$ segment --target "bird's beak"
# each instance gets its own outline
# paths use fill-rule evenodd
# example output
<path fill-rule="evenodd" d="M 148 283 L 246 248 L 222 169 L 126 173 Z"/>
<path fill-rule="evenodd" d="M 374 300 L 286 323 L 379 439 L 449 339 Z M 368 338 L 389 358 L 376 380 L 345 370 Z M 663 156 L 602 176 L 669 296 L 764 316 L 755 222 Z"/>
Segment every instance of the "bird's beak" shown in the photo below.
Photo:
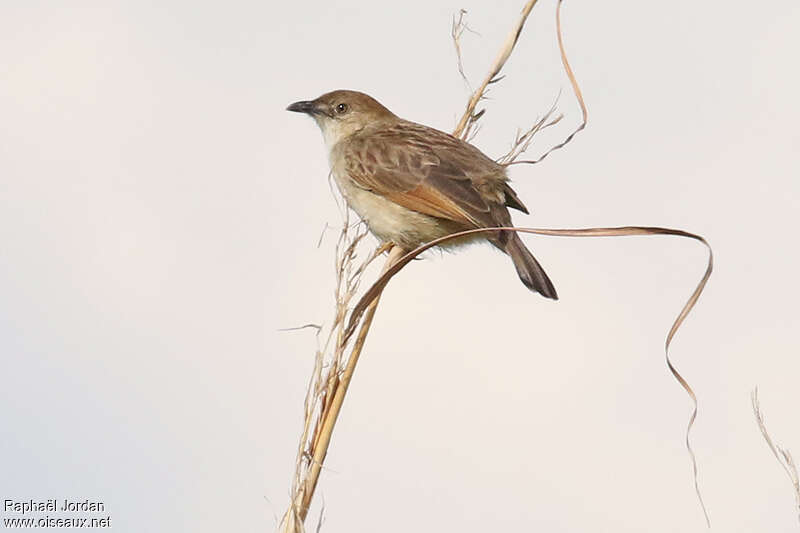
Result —
<path fill-rule="evenodd" d="M 293 103 L 286 108 L 289 111 L 304 113 L 314 116 L 313 115 L 322 113 L 322 110 L 318 106 L 316 101 L 299 101 L 294 103 Z"/>

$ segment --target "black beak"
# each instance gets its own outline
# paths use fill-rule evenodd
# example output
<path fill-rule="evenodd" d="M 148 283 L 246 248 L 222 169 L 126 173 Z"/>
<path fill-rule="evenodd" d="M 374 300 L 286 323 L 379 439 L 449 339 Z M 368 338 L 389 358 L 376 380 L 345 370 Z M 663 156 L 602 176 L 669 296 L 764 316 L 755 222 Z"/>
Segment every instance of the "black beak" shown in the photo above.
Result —
<path fill-rule="evenodd" d="M 294 103 L 293 103 L 286 108 L 289 111 L 304 113 L 311 115 L 321 112 L 317 107 L 315 101 L 299 101 Z"/>

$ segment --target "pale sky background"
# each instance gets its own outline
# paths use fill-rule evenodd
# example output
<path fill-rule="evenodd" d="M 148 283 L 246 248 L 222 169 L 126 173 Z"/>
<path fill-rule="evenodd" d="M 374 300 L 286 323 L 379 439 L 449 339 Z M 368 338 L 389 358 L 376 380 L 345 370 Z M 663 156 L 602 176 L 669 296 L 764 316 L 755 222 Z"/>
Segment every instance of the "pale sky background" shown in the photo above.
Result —
<path fill-rule="evenodd" d="M 464 35 L 465 69 L 477 84 L 518 14 L 523 1 L 291 2 L 5 1 L 0 6 L 0 392 L 0 499 L 92 498 L 106 503 L 115 532 L 272 532 L 286 507 L 305 390 L 316 344 L 312 333 L 276 330 L 331 319 L 333 233 L 316 248 L 324 224 L 339 225 L 321 137 L 311 119 L 284 111 L 287 104 L 340 87 L 367 91 L 402 117 L 450 131 L 470 94 L 457 72 L 450 32 L 451 16 L 463 7 L 476 34 Z M 663 363 L 665 333 L 705 268 L 705 251 L 699 243 L 675 238 L 573 239 L 525 236 L 559 290 L 560 302 L 551 302 L 525 291 L 508 259 L 485 246 L 414 262 L 388 286 L 340 420 L 317 497 L 327 505 L 323 532 L 492 531 L 704 532 L 682 436 L 692 404 Z M 589 126 L 568 147 L 535 166 L 515 166 L 511 178 L 533 215 L 515 217 L 516 224 L 541 227 L 584 227 L 638 224 L 675 227 L 703 234 L 715 248 L 716 268 L 706 292 L 674 342 L 673 360 L 697 392 L 701 407 L 693 435 L 703 493 L 716 532 L 788 532 L 800 529 L 789 480 L 769 452 L 753 420 L 749 394 L 757 384 L 773 438 L 800 457 L 798 223 L 800 5 L 796 2 L 606 2 L 569 0 L 562 10 L 566 44 L 590 111 Z M 530 125 L 563 88 L 560 109 L 567 118 L 535 144 L 533 155 L 563 137 L 580 119 L 556 53 L 553 0 L 539 2 L 499 85 L 495 86 L 477 146 L 494 157 L 505 152 L 516 130 Z"/>

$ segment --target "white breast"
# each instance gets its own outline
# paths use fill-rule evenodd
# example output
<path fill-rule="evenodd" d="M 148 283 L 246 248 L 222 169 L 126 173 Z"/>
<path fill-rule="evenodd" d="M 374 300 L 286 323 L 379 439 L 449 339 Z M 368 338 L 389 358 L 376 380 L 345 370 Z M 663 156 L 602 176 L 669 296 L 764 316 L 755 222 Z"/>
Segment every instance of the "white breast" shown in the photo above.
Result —
<path fill-rule="evenodd" d="M 383 241 L 390 241 L 407 249 L 412 249 L 419 245 L 449 233 L 446 229 L 440 227 L 439 221 L 433 217 L 413 211 L 392 202 L 383 197 L 358 187 L 347 176 L 340 176 L 334 171 L 334 177 L 340 191 L 348 204 L 364 221 L 374 235 Z"/>

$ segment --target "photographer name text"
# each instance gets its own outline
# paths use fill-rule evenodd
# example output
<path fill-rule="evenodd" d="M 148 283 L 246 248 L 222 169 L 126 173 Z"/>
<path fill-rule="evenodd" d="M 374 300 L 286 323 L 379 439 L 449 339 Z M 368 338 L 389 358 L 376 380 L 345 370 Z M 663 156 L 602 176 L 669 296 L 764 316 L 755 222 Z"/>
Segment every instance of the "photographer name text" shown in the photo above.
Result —
<path fill-rule="evenodd" d="M 5 499 L 3 503 L 3 510 L 7 513 L 20 513 L 18 514 L 49 512 L 105 512 L 105 504 L 100 501 L 93 501 L 88 499 L 81 501 L 73 501 L 66 499 L 50 499 L 37 501 L 32 499 L 25 501 L 18 501 L 10 499 Z"/>

